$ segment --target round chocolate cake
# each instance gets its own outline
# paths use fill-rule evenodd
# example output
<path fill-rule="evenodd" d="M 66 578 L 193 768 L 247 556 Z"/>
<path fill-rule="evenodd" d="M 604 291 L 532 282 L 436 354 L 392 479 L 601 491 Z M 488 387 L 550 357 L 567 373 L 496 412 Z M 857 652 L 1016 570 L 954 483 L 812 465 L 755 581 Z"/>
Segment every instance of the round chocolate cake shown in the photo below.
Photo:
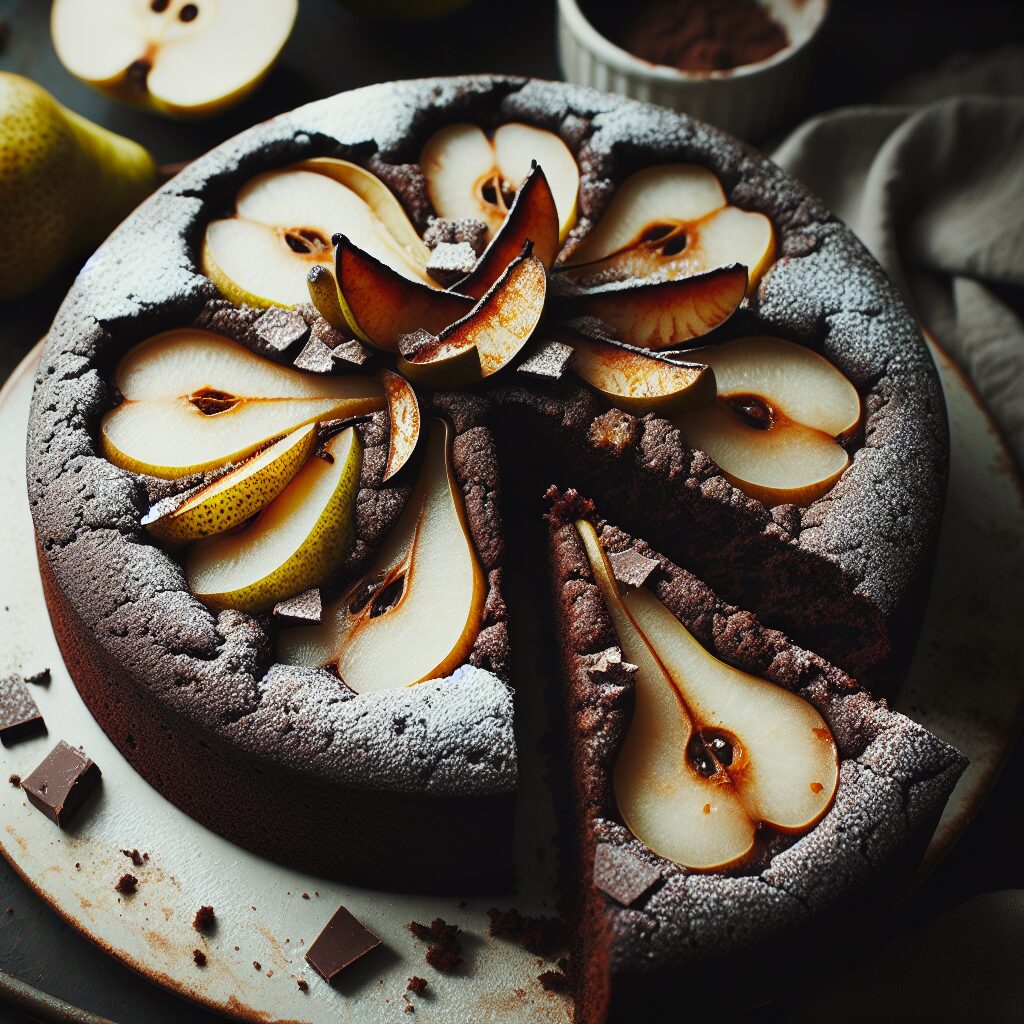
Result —
<path fill-rule="evenodd" d="M 772 858 L 809 850 L 799 884 L 835 866 L 821 851 L 859 806 L 837 780 L 869 748 L 864 717 L 890 715 L 869 694 L 896 685 L 915 639 L 943 507 L 948 451 L 945 409 L 935 369 L 911 314 L 861 243 L 794 179 L 735 139 L 681 114 L 561 84 L 475 76 L 379 85 L 312 104 L 249 130 L 193 163 L 140 207 L 87 263 L 52 325 L 39 371 L 30 419 L 28 482 L 47 603 L 66 662 L 85 701 L 121 752 L 154 787 L 198 820 L 245 846 L 315 871 L 378 885 L 465 889 L 507 882 L 517 760 L 507 607 L 503 587 L 506 532 L 519 530 L 550 484 L 579 490 L 627 534 L 605 531 L 619 589 L 667 595 L 663 607 L 718 657 L 815 705 L 839 774 L 810 784 L 817 806 L 798 827 L 747 807 L 757 835 L 750 850 L 706 863 L 663 851 L 609 791 L 639 675 L 623 656 L 569 526 L 594 507 L 555 501 L 554 618 L 560 625 L 568 715 L 584 885 L 594 883 L 593 846 L 633 847 L 662 881 L 693 871 L 769 877 Z M 936 817 L 961 766 L 954 752 L 892 714 L 878 728 L 907 755 L 873 767 L 919 796 L 914 811 L 871 802 L 880 829 L 893 814 L 908 842 Z M 607 936 L 586 950 L 610 969 L 587 1019 L 601 1019 L 636 947 L 623 930 L 653 927 L 638 908 L 660 882 L 625 890 Z M 737 946 L 729 927 L 683 942 L 686 889 L 673 880 L 672 927 L 662 929 L 656 968 Z M 694 725 L 705 752 L 679 757 L 680 770 L 725 779 L 740 792 L 740 740 Z M 755 937 L 806 917 L 773 909 Z M 845 694 L 858 694 L 860 725 L 836 710 Z M 882 871 L 903 840 L 865 864 Z M 748 910 L 771 889 L 738 890 Z M 837 882 L 821 905 L 850 894 Z M 695 581 L 683 599 L 675 573 Z"/>

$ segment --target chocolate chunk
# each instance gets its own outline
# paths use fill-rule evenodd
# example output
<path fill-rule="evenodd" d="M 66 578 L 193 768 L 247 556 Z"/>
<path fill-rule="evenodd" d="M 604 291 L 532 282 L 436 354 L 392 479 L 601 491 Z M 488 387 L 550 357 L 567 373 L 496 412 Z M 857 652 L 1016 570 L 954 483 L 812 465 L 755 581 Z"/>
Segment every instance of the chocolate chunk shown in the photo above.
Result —
<path fill-rule="evenodd" d="M 634 548 L 629 548 L 623 551 L 610 553 L 608 557 L 616 580 L 629 586 L 638 587 L 643 585 L 654 570 L 658 568 L 659 564 L 657 560 L 642 555 Z"/>
<path fill-rule="evenodd" d="M 646 863 L 630 852 L 607 843 L 599 843 L 595 849 L 593 877 L 594 886 L 622 905 L 628 907 L 635 903 L 655 886 L 661 877 L 657 869 Z"/>
<path fill-rule="evenodd" d="M 309 331 L 306 321 L 298 312 L 277 307 L 272 307 L 265 312 L 253 326 L 250 332 L 256 347 L 271 357 L 282 355 L 305 339 Z"/>
<path fill-rule="evenodd" d="M 45 732 L 44 720 L 33 698 L 23 680 L 18 677 L 9 677 L 0 681 L 0 742 L 7 746 L 33 735 Z"/>
<path fill-rule="evenodd" d="M 305 958 L 308 964 L 329 983 L 343 970 L 380 945 L 380 939 L 361 924 L 343 905 L 336 912 L 306 953 Z"/>
<path fill-rule="evenodd" d="M 412 332 L 400 335 L 398 340 L 400 353 L 408 359 L 415 359 L 418 353 L 435 345 L 437 341 L 436 336 L 422 327 Z"/>
<path fill-rule="evenodd" d="M 313 373 L 322 374 L 330 373 L 334 369 L 333 350 L 320 338 L 314 335 L 309 338 L 299 354 L 292 363 L 298 369 Z"/>
<path fill-rule="evenodd" d="M 423 238 L 426 245 L 433 250 L 443 244 L 468 244 L 476 257 L 482 254 L 487 244 L 488 227 L 485 222 L 471 218 L 454 220 L 432 217 L 424 233 Z"/>
<path fill-rule="evenodd" d="M 125 873 L 119 879 L 115 886 L 115 890 L 125 896 L 132 895 L 137 891 L 138 883 L 137 877 L 129 873 Z"/>
<path fill-rule="evenodd" d="M 332 359 L 343 367 L 361 367 L 371 358 L 371 354 L 365 345 L 355 339 L 346 339 L 332 349 Z"/>
<path fill-rule="evenodd" d="M 548 340 L 544 342 L 530 353 L 517 367 L 517 371 L 531 377 L 544 380 L 557 380 L 561 378 L 568 366 L 573 354 L 572 346 L 561 342 Z"/>
<path fill-rule="evenodd" d="M 209 933 L 213 930 L 215 922 L 215 912 L 213 907 L 208 905 L 202 905 L 197 911 L 194 917 L 193 923 L 193 927 L 196 931 Z"/>
<path fill-rule="evenodd" d="M 620 648 L 612 647 L 593 655 L 590 663 L 587 668 L 588 674 L 593 678 L 623 684 L 625 676 L 636 671 L 638 667 L 625 661 Z"/>
<path fill-rule="evenodd" d="M 320 623 L 322 614 L 322 604 L 321 593 L 318 588 L 313 588 L 292 597 L 279 602 L 273 607 L 273 614 L 276 618 L 298 623 Z"/>
<path fill-rule="evenodd" d="M 79 808 L 94 788 L 99 784 L 101 773 L 97 765 L 81 751 L 61 740 L 33 772 L 22 783 L 22 787 L 30 803 L 61 828 Z"/>
<path fill-rule="evenodd" d="M 441 242 L 432 251 L 426 266 L 427 274 L 444 287 L 451 287 L 472 271 L 477 261 L 477 256 L 468 242 Z"/>

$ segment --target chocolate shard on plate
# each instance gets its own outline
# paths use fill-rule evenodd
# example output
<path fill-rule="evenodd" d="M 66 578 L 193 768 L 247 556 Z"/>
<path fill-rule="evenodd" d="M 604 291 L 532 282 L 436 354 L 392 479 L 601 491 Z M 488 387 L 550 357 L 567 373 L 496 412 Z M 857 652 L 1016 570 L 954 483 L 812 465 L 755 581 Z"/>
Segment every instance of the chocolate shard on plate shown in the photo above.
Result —
<path fill-rule="evenodd" d="M 346 968 L 380 945 L 381 940 L 356 919 L 345 907 L 341 905 L 305 954 L 306 962 L 329 983 Z"/>
<path fill-rule="evenodd" d="M 309 331 L 309 327 L 301 314 L 293 310 L 287 310 L 280 307 L 271 307 L 253 325 L 250 333 L 257 347 L 264 353 L 272 357 L 282 355 L 304 340 Z"/>
<path fill-rule="evenodd" d="M 320 623 L 322 615 L 322 600 L 319 588 L 313 588 L 281 601 L 276 604 L 273 609 L 273 616 L 278 619 L 287 620 L 301 624 Z"/>
<path fill-rule="evenodd" d="M 81 751 L 61 740 L 33 772 L 22 783 L 22 788 L 31 804 L 58 826 L 63 827 L 99 783 L 101 772 L 97 765 Z"/>
<path fill-rule="evenodd" d="M 9 677 L 0 681 L 0 741 L 6 746 L 45 731 L 44 719 L 25 683 L 20 677 Z"/>
<path fill-rule="evenodd" d="M 644 556 L 632 547 L 618 552 L 612 552 L 608 556 L 615 578 L 621 583 L 635 587 L 642 586 L 659 565 L 658 560 Z"/>
<path fill-rule="evenodd" d="M 560 380 L 568 366 L 574 351 L 570 345 L 557 341 L 546 341 L 530 353 L 517 367 L 517 372 L 536 378 L 546 380 Z"/>
<path fill-rule="evenodd" d="M 593 873 L 593 883 L 595 887 L 622 905 L 628 907 L 634 904 L 657 884 L 661 877 L 657 869 L 646 863 L 627 849 L 617 848 L 608 843 L 600 843 L 595 847 Z"/>

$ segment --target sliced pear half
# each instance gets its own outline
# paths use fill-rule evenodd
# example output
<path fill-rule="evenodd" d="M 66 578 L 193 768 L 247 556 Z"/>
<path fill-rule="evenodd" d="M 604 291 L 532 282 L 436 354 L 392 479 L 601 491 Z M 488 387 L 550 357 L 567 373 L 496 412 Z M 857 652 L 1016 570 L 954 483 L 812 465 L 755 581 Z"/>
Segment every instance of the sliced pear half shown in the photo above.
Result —
<path fill-rule="evenodd" d="M 814 707 L 796 694 L 719 661 L 695 640 L 683 624 L 644 586 L 621 591 L 591 523 L 582 520 L 576 524 L 597 583 L 608 608 L 626 660 L 636 665 L 634 714 L 614 767 L 613 788 L 625 824 L 654 852 L 691 869 L 712 870 L 740 863 L 752 852 L 758 827 L 762 822 L 784 832 L 806 832 L 827 812 L 838 785 L 838 755 L 830 729 Z"/>
<path fill-rule="evenodd" d="M 748 289 L 753 289 L 775 256 L 774 230 L 771 221 L 761 213 L 745 211 L 729 205 L 719 182 L 713 172 L 694 164 L 671 164 L 647 168 L 632 175 L 620 185 L 600 220 L 572 254 L 566 266 L 577 281 L 596 284 L 627 279 L 674 279 L 703 273 L 716 268 L 739 264 L 748 268 Z"/>
<path fill-rule="evenodd" d="M 370 377 L 352 376 L 319 377 L 274 363 L 213 332 L 187 327 L 158 334 L 128 351 L 116 370 L 116 384 L 124 400 L 102 418 L 100 429 L 103 453 L 112 463 L 134 472 L 169 478 L 210 470 L 252 454 L 265 443 L 303 424 L 320 420 L 360 416 L 385 407 L 381 386 Z"/>
<path fill-rule="evenodd" d="M 150 521 L 144 518 L 142 524 L 158 539 L 171 543 L 181 543 L 228 531 L 242 524 L 280 494 L 302 467 L 315 447 L 318 429 L 314 423 L 298 428 L 249 458 L 217 480 L 194 493 L 168 513 Z"/>
<path fill-rule="evenodd" d="M 344 683 L 357 693 L 396 689 L 448 674 L 465 661 L 479 632 L 487 585 L 474 548 L 464 510 L 462 497 L 451 463 L 448 425 L 436 420 L 430 426 L 418 480 L 404 512 L 379 551 L 370 569 L 345 595 L 326 610 L 320 625 L 283 630 L 279 638 L 278 656 L 286 663 L 313 666 L 335 665 Z"/>
<path fill-rule="evenodd" d="M 191 591 L 212 609 L 234 608 L 254 614 L 271 609 L 277 602 L 309 589 L 326 585 L 339 570 L 354 541 L 355 499 L 359 484 L 362 447 L 356 428 L 348 427 L 325 442 L 321 452 L 310 458 L 286 488 L 264 508 L 250 525 L 235 533 L 208 538 L 195 544 L 186 563 L 186 574 Z"/>
<path fill-rule="evenodd" d="M 313 265 L 334 266 L 332 235 L 340 232 L 405 278 L 431 286 L 425 267 L 429 253 L 420 241 L 409 224 L 397 237 L 391 229 L 398 214 L 390 204 L 372 205 L 364 198 L 369 192 L 361 186 L 359 191 L 326 173 L 323 161 L 317 161 L 313 170 L 308 163 L 260 174 L 249 180 L 237 194 L 235 216 L 213 221 L 207 227 L 202 250 L 202 269 L 226 297 L 239 304 L 263 307 L 278 305 L 289 307 L 308 301 L 306 276 Z M 397 204 L 389 191 L 388 199 Z"/>
<path fill-rule="evenodd" d="M 706 452 L 734 485 L 769 505 L 784 503 L 807 505 L 831 488 L 850 463 L 850 455 L 840 442 L 855 434 L 861 422 L 861 402 L 857 390 L 835 366 L 816 352 L 787 340 L 770 337 L 750 337 L 692 351 L 692 357 L 713 367 L 718 385 L 718 400 L 702 408 L 678 415 L 673 419 L 685 444 Z"/>
<path fill-rule="evenodd" d="M 575 223 L 579 186 L 579 170 L 574 157 L 561 139 L 550 131 L 519 123 L 501 124 L 490 139 L 478 125 L 459 123 L 443 127 L 429 139 L 421 154 L 420 161 L 432 205 L 439 216 L 454 220 L 468 218 L 485 221 L 492 236 L 500 229 L 514 197 L 535 162 L 544 168 L 557 209 L 560 239 L 564 239 Z"/>

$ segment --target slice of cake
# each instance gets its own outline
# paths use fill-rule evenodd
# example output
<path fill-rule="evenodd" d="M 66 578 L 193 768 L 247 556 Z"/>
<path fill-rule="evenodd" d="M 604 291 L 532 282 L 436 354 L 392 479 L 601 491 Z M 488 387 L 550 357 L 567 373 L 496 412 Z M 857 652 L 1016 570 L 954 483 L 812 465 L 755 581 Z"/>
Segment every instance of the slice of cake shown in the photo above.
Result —
<path fill-rule="evenodd" d="M 599 519 L 593 504 L 575 493 L 553 491 L 550 534 L 553 583 L 567 681 L 566 706 L 574 792 L 577 866 L 580 883 L 575 955 L 579 1020 L 629 1019 L 630 1008 L 680 1005 L 727 1010 L 735 999 L 813 968 L 815 942 L 848 938 L 873 919 L 919 856 L 966 762 L 953 748 L 870 696 L 853 679 L 742 610 L 721 601 L 706 585 L 643 542 Z"/>

